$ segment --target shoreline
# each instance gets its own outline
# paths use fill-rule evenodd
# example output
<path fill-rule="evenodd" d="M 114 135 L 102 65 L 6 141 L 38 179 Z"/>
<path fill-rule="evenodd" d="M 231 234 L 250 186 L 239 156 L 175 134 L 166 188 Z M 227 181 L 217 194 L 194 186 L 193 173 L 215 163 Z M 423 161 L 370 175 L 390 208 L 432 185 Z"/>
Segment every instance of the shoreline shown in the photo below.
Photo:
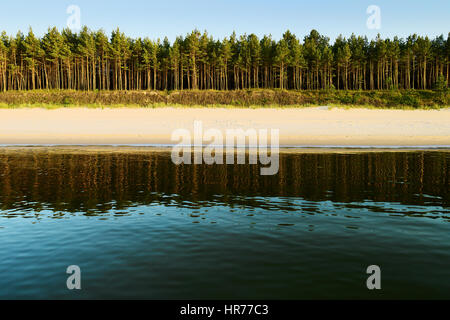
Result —
<path fill-rule="evenodd" d="M 280 146 L 291 148 L 325 148 L 329 147 L 340 148 L 450 148 L 450 109 L 434 110 L 400 110 L 314 107 L 297 109 L 293 108 L 234 109 L 216 108 L 174 108 L 168 107 L 152 109 L 106 109 L 71 108 L 50 110 L 37 108 L 29 109 L 0 109 L 0 146 L 47 145 L 60 146 L 99 145 L 156 146 L 169 146 L 179 143 L 171 140 L 171 135 L 174 130 L 182 128 L 193 131 L 193 121 L 198 120 L 202 121 L 204 130 L 215 128 L 224 132 L 228 129 L 280 129 Z"/>
<path fill-rule="evenodd" d="M 56 154 L 70 154 L 74 155 L 79 154 L 150 154 L 154 153 L 169 154 L 173 151 L 172 147 L 166 146 L 137 146 L 115 145 L 33 145 L 22 146 L 0 145 L 0 154 L 5 154 L 30 153 L 37 154 L 41 153 Z M 279 152 L 280 155 L 298 154 L 359 154 L 382 153 L 402 153 L 429 152 L 450 153 L 450 146 L 445 148 L 437 147 L 424 147 L 416 148 L 394 147 L 364 147 L 364 148 L 340 146 L 327 146 L 325 147 L 280 147 Z M 251 149 L 246 149 L 245 152 L 248 153 L 254 151 Z M 234 150 L 237 153 L 242 152 L 238 149 Z"/>

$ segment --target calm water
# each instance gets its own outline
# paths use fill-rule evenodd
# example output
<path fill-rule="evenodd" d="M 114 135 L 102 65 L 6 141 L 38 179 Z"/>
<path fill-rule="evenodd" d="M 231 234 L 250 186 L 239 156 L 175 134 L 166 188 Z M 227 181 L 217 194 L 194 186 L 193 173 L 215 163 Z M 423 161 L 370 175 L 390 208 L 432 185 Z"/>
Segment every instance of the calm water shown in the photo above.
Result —
<path fill-rule="evenodd" d="M 279 175 L 262 178 L 257 165 L 173 166 L 169 154 L 158 152 L 79 152 L 50 149 L 29 149 L 19 152 L 0 148 L 0 298 L 89 298 L 202 299 L 225 298 L 277 299 L 322 298 L 450 298 L 450 152 L 432 151 L 359 153 L 281 154 Z M 369 291 L 366 287 L 366 267 L 373 264 L 380 265 L 382 274 L 382 291 Z M 78 264 L 82 271 L 82 291 L 73 292 L 66 289 L 66 267 Z"/>

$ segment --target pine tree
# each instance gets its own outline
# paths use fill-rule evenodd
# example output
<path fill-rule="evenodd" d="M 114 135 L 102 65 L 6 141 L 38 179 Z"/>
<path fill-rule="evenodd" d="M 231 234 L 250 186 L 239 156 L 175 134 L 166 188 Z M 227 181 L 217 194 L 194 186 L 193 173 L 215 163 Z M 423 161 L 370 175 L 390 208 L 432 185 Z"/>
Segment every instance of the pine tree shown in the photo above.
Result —
<path fill-rule="evenodd" d="M 215 89 L 221 90 L 254 88 L 309 89 L 381 90 L 392 89 L 432 89 L 436 82 L 448 84 L 450 63 L 450 32 L 446 38 L 442 35 L 432 39 L 412 35 L 404 39 L 382 39 L 380 35 L 370 41 L 365 37 L 353 35 L 347 40 L 340 35 L 332 45 L 328 38 L 313 30 L 301 40 L 288 30 L 278 42 L 265 35 L 260 39 L 254 34 L 237 36 L 234 32 L 230 37 L 222 40 L 215 39 L 206 32 L 193 31 L 184 38 L 178 36 L 173 44 L 167 39 L 153 41 L 147 38 L 130 39 L 118 29 L 113 31 L 110 38 L 101 30 L 94 32 L 84 26 L 78 34 L 64 28 L 61 33 L 55 28 L 49 28 L 46 34 L 39 40 L 30 29 L 26 35 L 18 32 L 13 38 L 2 31 L 0 39 L 0 91 L 44 89 L 113 90 L 152 90 Z"/>

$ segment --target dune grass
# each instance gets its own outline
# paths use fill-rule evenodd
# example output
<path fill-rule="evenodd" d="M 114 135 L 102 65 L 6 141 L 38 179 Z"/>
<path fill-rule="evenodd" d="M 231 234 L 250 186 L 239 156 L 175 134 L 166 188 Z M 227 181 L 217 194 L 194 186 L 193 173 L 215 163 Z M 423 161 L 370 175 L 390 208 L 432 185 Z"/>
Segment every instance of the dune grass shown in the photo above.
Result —
<path fill-rule="evenodd" d="M 113 104 L 109 105 L 93 104 L 80 105 L 76 104 L 69 104 L 65 105 L 61 104 L 10 104 L 12 105 L 0 103 L 0 109 L 43 109 L 52 110 L 72 108 L 103 109 L 122 109 L 126 108 L 131 109 L 140 109 L 145 108 L 149 109 L 164 108 L 175 108 L 179 109 L 198 108 L 214 108 L 237 109 L 286 109 L 295 108 L 302 109 L 319 107 L 323 107 L 323 105 L 314 105 L 310 104 L 306 105 L 251 105 L 247 106 L 229 105 L 216 104 L 200 105 L 187 105 L 175 104 L 171 105 L 163 104 L 139 105 L 135 104 Z M 333 104 L 331 105 L 327 105 L 328 110 L 337 109 L 343 109 L 347 110 L 354 109 L 392 110 L 441 110 L 450 108 L 450 105 L 442 106 L 432 106 L 414 107 L 401 105 L 393 107 L 382 107 L 371 105 L 345 105 Z"/>
<path fill-rule="evenodd" d="M 9 91 L 0 93 L 0 108 L 43 108 L 50 109 L 80 107 L 93 108 L 150 108 L 173 107 L 177 108 L 194 107 L 221 108 L 300 108 L 322 106 L 350 108 L 370 108 L 393 109 L 435 109 L 448 108 L 450 104 L 449 93 L 429 90 L 400 90 L 368 91 L 306 90 L 298 91 L 290 90 L 254 89 L 252 90 L 217 91 L 212 90 L 156 91 L 84 91 L 60 90 Z"/>

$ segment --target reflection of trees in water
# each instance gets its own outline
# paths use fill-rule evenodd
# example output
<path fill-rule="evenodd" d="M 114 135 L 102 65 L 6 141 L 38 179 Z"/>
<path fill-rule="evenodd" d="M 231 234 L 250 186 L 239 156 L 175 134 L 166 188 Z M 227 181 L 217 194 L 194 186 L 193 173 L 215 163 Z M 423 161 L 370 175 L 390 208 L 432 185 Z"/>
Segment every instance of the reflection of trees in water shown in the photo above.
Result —
<path fill-rule="evenodd" d="M 300 197 L 310 200 L 330 200 L 340 202 L 346 202 L 366 200 L 400 202 L 404 204 L 424 204 L 424 202 L 448 206 L 450 198 L 449 153 L 431 152 L 366 153 L 352 154 L 285 154 L 280 156 L 280 170 L 277 176 L 261 176 L 258 165 L 173 165 L 168 153 L 96 153 L 76 154 L 52 153 L 35 150 L 26 152 L 0 152 L 0 208 L 5 209 L 24 208 L 43 209 L 47 208 L 66 211 L 81 211 L 91 209 L 98 211 L 105 211 L 112 208 L 124 208 L 131 205 L 157 203 L 169 205 L 194 205 L 210 201 L 251 206 L 261 206 L 265 202 L 254 198 L 247 199 L 239 196 L 271 196 Z"/>

